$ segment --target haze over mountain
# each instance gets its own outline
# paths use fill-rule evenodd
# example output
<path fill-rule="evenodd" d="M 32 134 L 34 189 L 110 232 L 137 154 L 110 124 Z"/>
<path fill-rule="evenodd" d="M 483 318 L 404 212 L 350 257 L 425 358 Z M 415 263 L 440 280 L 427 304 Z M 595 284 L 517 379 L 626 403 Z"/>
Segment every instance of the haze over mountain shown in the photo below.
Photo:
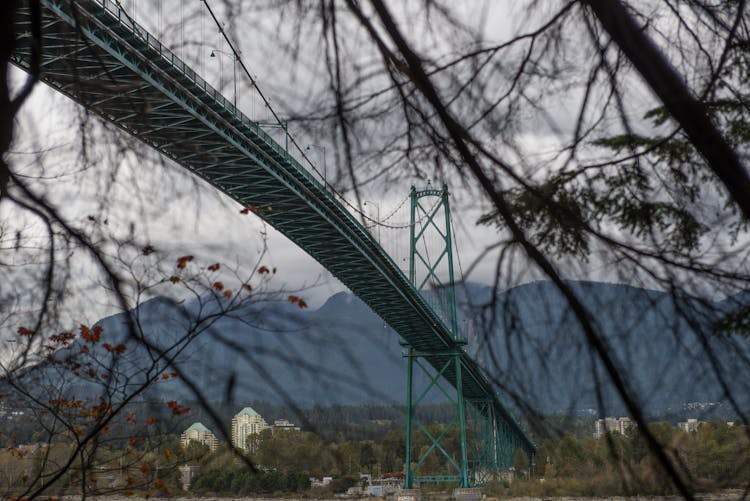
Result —
<path fill-rule="evenodd" d="M 290 402 L 302 407 L 320 404 L 404 403 L 405 399 L 406 364 L 398 338 L 363 302 L 350 293 L 333 294 L 318 310 L 305 310 L 285 301 L 254 304 L 221 318 L 195 339 L 177 358 L 180 369 L 212 400 Z M 750 342 L 738 336 L 713 337 L 702 347 L 703 339 L 695 329 L 710 322 L 708 307 L 662 293 L 623 285 L 589 282 L 569 282 L 603 332 L 619 366 L 645 408 L 654 413 L 690 402 L 726 402 L 719 375 L 742 407 L 750 406 Z M 480 326 L 489 323 L 491 309 L 480 309 L 492 299 L 490 287 L 470 283 L 459 290 L 460 325 L 468 331 L 468 350 L 485 369 L 507 403 L 518 397 L 545 413 L 597 408 L 597 377 L 607 414 L 624 411 L 599 363 L 595 363 L 575 318 L 550 282 L 534 282 L 499 294 L 495 305 L 496 323 L 491 331 Z M 183 335 L 190 315 L 197 315 L 198 302 L 181 306 L 182 313 L 166 300 L 155 299 L 142 304 L 137 312 L 146 337 L 163 347 Z M 122 342 L 124 315 L 114 315 L 99 322 L 109 343 Z M 178 380 L 156 385 L 165 398 L 192 398 L 184 383 Z M 424 399 L 429 402 L 445 401 L 435 388 Z M 717 375 L 704 347 L 714 350 L 716 366 L 721 367 Z M 708 306 L 727 310 L 730 300 Z M 419 385 L 427 380 L 420 375 Z"/>

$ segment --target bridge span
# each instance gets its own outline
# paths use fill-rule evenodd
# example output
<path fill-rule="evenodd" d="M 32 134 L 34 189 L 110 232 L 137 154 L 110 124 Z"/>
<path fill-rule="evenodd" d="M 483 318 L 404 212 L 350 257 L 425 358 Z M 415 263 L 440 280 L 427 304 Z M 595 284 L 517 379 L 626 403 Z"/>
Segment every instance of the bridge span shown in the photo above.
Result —
<path fill-rule="evenodd" d="M 468 409 L 483 420 L 482 447 L 471 448 L 456 477 L 442 478 L 465 485 L 482 483 L 489 471 L 511 466 L 515 451 L 522 448 L 533 461 L 535 446 L 496 396 L 489 380 L 463 348 L 452 331 L 367 230 L 322 183 L 256 123 L 249 118 L 129 16 L 117 3 L 110 0 L 42 0 L 43 45 L 40 80 L 177 162 L 257 214 L 317 260 L 369 306 L 401 336 L 411 353 L 418 354 L 456 388 Z M 14 64 L 28 72 L 31 64 L 31 12 L 25 0 L 16 21 L 18 41 L 13 57 Z M 476 432 L 469 440 L 480 440 Z"/>

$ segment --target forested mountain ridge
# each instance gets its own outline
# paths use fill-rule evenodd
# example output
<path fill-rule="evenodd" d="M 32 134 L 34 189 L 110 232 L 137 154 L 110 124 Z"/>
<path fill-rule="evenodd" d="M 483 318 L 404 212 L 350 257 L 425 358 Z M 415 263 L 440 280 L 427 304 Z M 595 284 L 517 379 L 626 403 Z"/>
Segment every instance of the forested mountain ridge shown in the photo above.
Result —
<path fill-rule="evenodd" d="M 336 404 L 402 404 L 405 399 L 406 365 L 398 336 L 357 297 L 344 292 L 333 295 L 317 310 L 302 309 L 285 301 L 252 304 L 221 318 L 195 339 L 175 360 L 182 371 L 213 400 L 264 401 L 305 406 Z M 721 376 L 741 406 L 750 406 L 750 365 L 750 346 L 745 338 L 730 335 L 709 337 L 706 344 L 695 328 L 711 323 L 710 308 L 664 293 L 624 285 L 592 282 L 569 282 L 594 318 L 628 383 L 634 388 L 642 405 L 653 414 L 691 402 L 721 402 L 727 400 L 705 347 L 711 348 Z M 470 283 L 458 290 L 459 324 L 469 337 L 468 351 L 479 361 L 508 403 L 519 397 L 544 413 L 595 409 L 597 377 L 608 414 L 623 411 L 606 376 L 593 361 L 576 320 L 551 282 L 534 282 L 502 292 L 496 298 L 494 319 L 488 306 L 492 297 L 490 287 Z M 179 334 L 196 306 L 189 303 L 179 307 L 157 298 L 142 304 L 137 312 L 146 337 L 158 345 L 168 346 Z M 110 344 L 120 340 L 124 315 L 111 316 L 98 322 Z M 190 394 L 179 380 L 158 385 L 154 391 L 190 398 Z M 718 311 L 742 300 L 740 296 L 713 305 Z M 440 392 L 432 390 L 425 399 L 429 402 L 441 402 Z"/>

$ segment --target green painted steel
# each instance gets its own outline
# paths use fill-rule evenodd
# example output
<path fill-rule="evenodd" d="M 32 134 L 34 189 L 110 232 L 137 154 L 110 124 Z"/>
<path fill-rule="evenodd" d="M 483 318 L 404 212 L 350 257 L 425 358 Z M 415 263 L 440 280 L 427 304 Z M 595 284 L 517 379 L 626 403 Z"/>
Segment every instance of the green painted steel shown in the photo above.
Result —
<path fill-rule="evenodd" d="M 535 447 L 495 395 L 487 378 L 457 342 L 455 311 L 435 311 L 370 234 L 340 202 L 282 146 L 263 131 L 265 125 L 252 121 L 137 23 L 133 22 L 112 0 L 41 0 L 43 20 L 42 81 L 185 167 L 254 212 L 311 255 L 384 319 L 397 333 L 437 371 L 455 356 L 457 363 L 448 365 L 444 375 L 465 399 L 489 399 L 504 437 L 510 440 L 502 445 L 522 447 L 532 458 Z M 32 49 L 28 1 L 22 0 L 16 20 L 17 46 L 12 57 L 13 64 L 28 71 Z M 513 452 L 503 452 L 505 465 Z M 448 356 L 446 351 L 459 350 Z"/>

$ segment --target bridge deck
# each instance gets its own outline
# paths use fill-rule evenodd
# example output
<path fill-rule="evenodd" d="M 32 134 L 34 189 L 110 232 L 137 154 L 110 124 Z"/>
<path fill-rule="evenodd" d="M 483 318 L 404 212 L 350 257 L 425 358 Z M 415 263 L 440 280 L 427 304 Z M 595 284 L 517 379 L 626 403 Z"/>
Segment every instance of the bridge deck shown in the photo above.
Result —
<path fill-rule="evenodd" d="M 203 178 L 244 206 L 254 206 L 257 214 L 303 249 L 330 271 L 379 315 L 407 342 L 420 352 L 434 353 L 425 357 L 434 368 L 441 369 L 446 359 L 440 352 L 454 348 L 451 333 L 391 259 L 358 221 L 304 168 L 254 122 L 235 109 L 231 103 L 141 27 L 128 18 L 111 0 L 42 0 L 44 44 L 42 63 L 42 81 L 166 155 Z M 535 448 L 493 393 L 490 383 L 472 359 L 462 350 L 462 390 L 467 399 L 491 399 L 496 413 L 518 446 L 530 452 Z M 25 70 L 30 65 L 29 18 L 28 9 L 22 9 L 16 23 L 19 43 L 14 55 L 14 63 Z M 445 372 L 448 380 L 455 379 L 455 371 L 451 369 Z"/>

